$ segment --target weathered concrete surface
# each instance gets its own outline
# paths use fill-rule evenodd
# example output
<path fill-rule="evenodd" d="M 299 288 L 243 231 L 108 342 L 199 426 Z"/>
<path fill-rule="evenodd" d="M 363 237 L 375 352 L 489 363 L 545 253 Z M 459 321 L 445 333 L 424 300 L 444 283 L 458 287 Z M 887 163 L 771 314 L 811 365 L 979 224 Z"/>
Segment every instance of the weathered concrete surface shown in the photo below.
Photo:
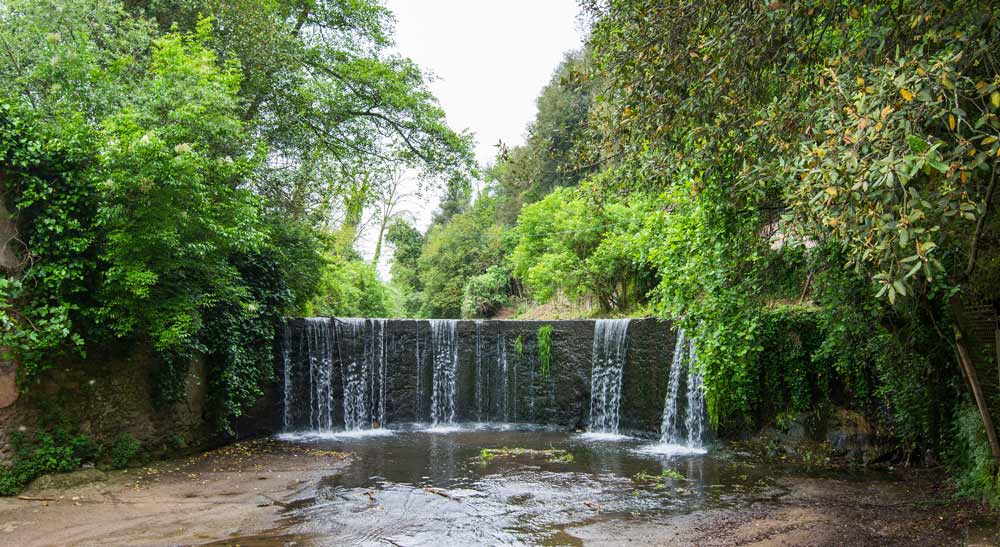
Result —
<path fill-rule="evenodd" d="M 1 357 L 6 353 L 4 348 L 0 348 L 0 408 L 6 408 L 14 404 L 19 396 L 19 392 L 16 381 L 17 373 L 17 363 L 13 360 L 6 360 Z"/>
<path fill-rule="evenodd" d="M 490 320 L 457 321 L 458 356 L 456 420 L 461 421 L 498 421 L 542 423 L 584 429 L 589 421 L 590 390 L 594 320 L 524 321 Z M 627 358 L 623 373 L 620 423 L 623 431 L 653 435 L 659 431 L 675 337 L 670 323 L 652 319 L 635 319 L 629 324 Z M 433 364 L 430 321 L 425 320 L 384 320 L 384 355 L 387 385 L 386 416 L 389 423 L 429 422 Z M 307 360 L 307 342 L 303 337 L 304 319 L 290 320 L 284 343 L 291 363 L 291 397 L 309 401 L 307 367 L 293 365 Z M 351 333 L 335 318 L 330 327 L 334 346 L 333 365 L 334 423 L 343 423 L 341 361 L 360 355 L 358 341 L 346 339 Z M 552 326 L 552 361 L 549 375 L 541 374 L 538 350 L 538 330 L 545 325 Z M 279 355 L 276 373 L 278 379 L 272 399 L 277 402 L 283 398 L 283 364 Z M 504 397 L 503 354 L 507 361 L 506 401 Z M 307 416 L 293 416 L 293 423 L 307 423 Z M 364 337 L 371 337 L 370 320 Z M 372 345 L 370 338 L 361 344 Z M 277 415 L 284 413 L 278 404 Z"/>
<path fill-rule="evenodd" d="M 206 378 L 204 365 L 200 360 L 192 363 L 187 374 L 184 399 L 167 409 L 159 409 L 154 406 L 151 376 L 155 361 L 149 352 L 139 349 L 118 353 L 92 352 L 86 360 L 60 362 L 52 369 L 44 372 L 14 403 L 0 410 L 0 462 L 12 457 L 12 435 L 19 431 L 30 437 L 33 432 L 46 429 L 54 417 L 65 419 L 100 444 L 109 445 L 120 435 L 129 434 L 141 442 L 144 452 L 154 457 L 175 453 L 180 449 L 195 449 L 211 446 L 213 439 L 211 429 L 204 416 L 206 401 Z"/>

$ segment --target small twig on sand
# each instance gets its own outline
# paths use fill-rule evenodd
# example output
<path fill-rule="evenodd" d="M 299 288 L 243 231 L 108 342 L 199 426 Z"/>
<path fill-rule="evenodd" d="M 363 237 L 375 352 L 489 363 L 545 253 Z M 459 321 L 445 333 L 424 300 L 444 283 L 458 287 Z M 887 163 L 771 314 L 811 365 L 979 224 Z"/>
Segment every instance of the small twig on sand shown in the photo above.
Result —
<path fill-rule="evenodd" d="M 440 489 L 427 487 L 427 488 L 422 489 L 426 492 L 438 495 L 453 500 L 458 501 L 458 498 L 455 497 Z"/>
<path fill-rule="evenodd" d="M 269 496 L 261 494 L 261 497 L 271 502 L 270 504 L 279 506 L 286 509 L 290 507 L 291 504 L 279 501 L 274 499 Z M 257 505 L 260 506 L 262 505 Z"/>

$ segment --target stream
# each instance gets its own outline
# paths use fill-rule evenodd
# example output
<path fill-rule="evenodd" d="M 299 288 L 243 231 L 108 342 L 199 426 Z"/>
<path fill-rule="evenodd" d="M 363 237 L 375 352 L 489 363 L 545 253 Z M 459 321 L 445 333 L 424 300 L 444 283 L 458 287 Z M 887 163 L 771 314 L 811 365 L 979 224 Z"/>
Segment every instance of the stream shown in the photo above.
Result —
<path fill-rule="evenodd" d="M 784 490 L 774 485 L 774 470 L 766 470 L 725 457 L 698 454 L 670 455 L 647 449 L 651 441 L 626 438 L 614 441 L 591 440 L 587 435 L 525 425 L 473 424 L 447 428 L 402 427 L 398 429 L 343 433 L 284 433 L 277 438 L 291 447 L 351 452 L 351 462 L 343 471 L 323 478 L 302 498 L 290 506 L 282 521 L 282 531 L 314 545 L 578 545 L 566 532 L 567 528 L 611 520 L 655 522 L 677 515 L 705 509 L 732 507 L 754 497 L 781 497 Z M 498 453 L 484 454 L 483 449 L 498 449 Z"/>

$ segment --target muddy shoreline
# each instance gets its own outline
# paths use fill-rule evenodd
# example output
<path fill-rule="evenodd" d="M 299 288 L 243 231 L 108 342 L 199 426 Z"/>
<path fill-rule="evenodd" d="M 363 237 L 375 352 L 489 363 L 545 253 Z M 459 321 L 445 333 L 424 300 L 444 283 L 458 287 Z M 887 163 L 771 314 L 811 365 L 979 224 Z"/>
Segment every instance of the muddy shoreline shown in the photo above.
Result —
<path fill-rule="evenodd" d="M 290 443 L 267 438 L 243 442 L 192 457 L 109 474 L 104 481 L 67 488 L 25 492 L 32 500 L 0 499 L 0 544 L 27 546 L 70 545 L 237 545 L 259 547 L 291 545 L 319 546 L 352 544 L 393 545 L 400 536 L 359 536 L 362 541 L 338 541 L 329 533 L 341 524 L 336 519 L 314 527 L 330 511 L 341 510 L 352 520 L 377 519 L 391 533 L 400 498 L 414 515 L 456 515 L 482 514 L 482 493 L 460 485 L 435 487 L 372 475 L 370 487 L 358 488 L 375 467 L 358 459 L 382 453 L 360 450 L 355 454 L 328 443 Z M 837 470 L 827 474 L 780 472 L 772 479 L 755 479 L 749 463 L 746 468 L 751 476 L 709 506 L 673 512 L 624 510 L 608 502 L 586 501 L 588 495 L 599 501 L 605 492 L 585 493 L 578 515 L 571 507 L 560 509 L 571 517 L 552 522 L 544 535 L 497 535 L 497 544 L 580 545 L 709 545 L 719 546 L 836 545 L 996 545 L 999 539 L 996 516 L 975 503 L 956 500 L 940 472 L 931 470 L 898 470 L 878 480 L 861 480 Z M 476 472 L 498 478 L 497 488 L 509 489 L 502 476 L 560 465 L 498 457 L 503 467 Z M 399 544 L 420 544 L 439 531 L 442 539 L 463 537 L 449 524 L 426 535 L 404 538 Z M 651 496 L 666 487 L 635 484 L 636 496 Z M 464 454 L 459 465 L 477 469 Z M 678 492 L 694 487 L 677 482 Z M 520 504 L 514 495 L 501 503 Z"/>

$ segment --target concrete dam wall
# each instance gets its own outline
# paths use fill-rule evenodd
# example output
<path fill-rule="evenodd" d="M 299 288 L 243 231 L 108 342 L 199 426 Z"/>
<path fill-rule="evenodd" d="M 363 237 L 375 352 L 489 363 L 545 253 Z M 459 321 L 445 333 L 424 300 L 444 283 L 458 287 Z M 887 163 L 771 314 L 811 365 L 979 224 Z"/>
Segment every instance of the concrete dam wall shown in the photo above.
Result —
<path fill-rule="evenodd" d="M 594 426 L 653 437 L 660 432 L 676 340 L 671 323 L 653 319 L 534 321 L 483 320 L 423 320 L 308 318 L 289 320 L 281 336 L 276 388 L 276 428 L 289 431 L 360 429 L 404 423 L 444 424 L 466 422 L 536 423 L 578 429 Z"/>

